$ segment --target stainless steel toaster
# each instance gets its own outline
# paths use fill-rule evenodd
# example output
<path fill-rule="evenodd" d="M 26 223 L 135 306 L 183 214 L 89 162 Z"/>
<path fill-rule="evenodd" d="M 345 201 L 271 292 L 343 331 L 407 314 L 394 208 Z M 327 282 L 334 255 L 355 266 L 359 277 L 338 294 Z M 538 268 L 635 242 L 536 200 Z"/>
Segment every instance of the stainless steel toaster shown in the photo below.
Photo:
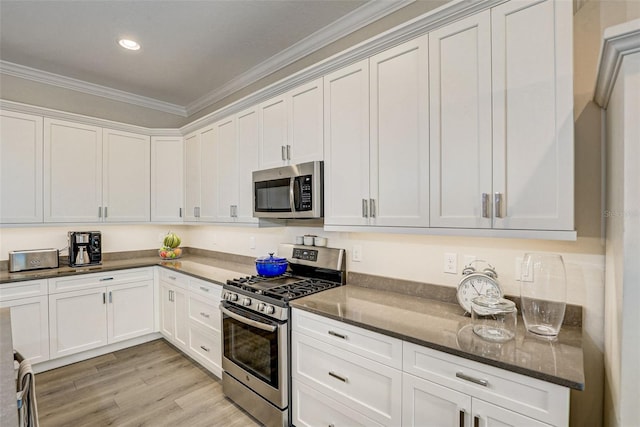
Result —
<path fill-rule="evenodd" d="M 59 265 L 59 253 L 58 249 L 39 249 L 35 250 L 27 250 L 9 251 L 9 272 L 18 272 L 28 270 L 32 270 L 48 268 L 57 268 Z"/>

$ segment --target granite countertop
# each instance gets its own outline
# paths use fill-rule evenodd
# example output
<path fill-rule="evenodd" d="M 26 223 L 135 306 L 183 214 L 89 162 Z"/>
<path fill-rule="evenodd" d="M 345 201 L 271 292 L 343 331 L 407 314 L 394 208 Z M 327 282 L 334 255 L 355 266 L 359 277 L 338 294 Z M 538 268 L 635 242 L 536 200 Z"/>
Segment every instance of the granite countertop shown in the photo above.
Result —
<path fill-rule="evenodd" d="M 10 310 L 9 308 L 0 308 L 0 426 L 18 426 L 18 421 L 15 374 L 13 352 Z"/>
<path fill-rule="evenodd" d="M 95 265 L 84 267 L 76 267 L 62 266 L 58 268 L 38 270 L 29 272 L 10 273 L 6 270 L 0 272 L 0 284 L 23 281 L 55 278 L 82 274 L 99 273 L 132 268 L 159 266 L 175 270 L 188 275 L 205 280 L 223 284 L 228 280 L 245 275 L 255 274 L 255 265 L 241 262 L 228 261 L 210 257 L 194 255 L 186 255 L 178 260 L 161 260 L 158 256 L 146 257 L 134 257 L 127 259 L 103 261 L 102 265 Z"/>
<path fill-rule="evenodd" d="M 518 318 L 516 339 L 502 344 L 485 341 L 473 333 L 471 319 L 465 316 L 462 308 L 455 304 L 393 292 L 356 286 L 350 284 L 294 300 L 290 303 L 292 307 L 300 309 L 447 353 L 578 390 L 584 390 L 584 375 L 581 327 L 564 325 L 555 341 L 538 338 L 525 331 L 522 318 Z"/>

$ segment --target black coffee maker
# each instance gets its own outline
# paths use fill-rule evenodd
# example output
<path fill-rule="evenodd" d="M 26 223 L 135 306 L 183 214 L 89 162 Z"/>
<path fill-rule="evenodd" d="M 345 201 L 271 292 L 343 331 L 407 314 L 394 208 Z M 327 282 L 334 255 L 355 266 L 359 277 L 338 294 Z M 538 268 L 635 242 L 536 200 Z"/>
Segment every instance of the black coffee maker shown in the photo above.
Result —
<path fill-rule="evenodd" d="M 97 265 L 101 264 L 102 257 L 101 244 L 101 235 L 100 231 L 76 232 L 69 231 L 68 234 L 69 256 L 69 265 L 73 267 L 77 267 L 89 265 Z"/>

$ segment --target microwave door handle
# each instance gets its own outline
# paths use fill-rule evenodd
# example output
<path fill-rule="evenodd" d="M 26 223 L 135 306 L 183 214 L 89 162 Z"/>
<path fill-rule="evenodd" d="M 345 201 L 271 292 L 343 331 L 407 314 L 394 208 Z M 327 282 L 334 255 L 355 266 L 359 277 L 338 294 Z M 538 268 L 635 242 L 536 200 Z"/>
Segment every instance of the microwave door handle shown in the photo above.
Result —
<path fill-rule="evenodd" d="M 231 311 L 220 305 L 219 308 L 221 312 L 230 317 L 240 322 L 257 328 L 263 330 L 270 332 L 276 332 L 277 326 L 265 324 L 251 319 L 246 318 Z"/>
<path fill-rule="evenodd" d="M 295 182 L 296 178 L 292 177 L 290 181 L 289 196 L 290 194 L 290 208 L 292 213 L 296 212 L 295 195 Z"/>

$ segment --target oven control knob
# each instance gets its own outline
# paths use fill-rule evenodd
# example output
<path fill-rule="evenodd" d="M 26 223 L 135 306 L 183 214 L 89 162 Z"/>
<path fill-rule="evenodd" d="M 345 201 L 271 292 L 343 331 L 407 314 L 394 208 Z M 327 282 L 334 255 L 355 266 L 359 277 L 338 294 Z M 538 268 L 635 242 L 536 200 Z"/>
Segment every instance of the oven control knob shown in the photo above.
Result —
<path fill-rule="evenodd" d="M 272 314 L 275 312 L 275 308 L 271 305 L 267 305 L 265 304 L 264 308 L 262 311 L 266 314 Z"/>
<path fill-rule="evenodd" d="M 251 299 L 249 298 L 244 298 L 241 303 L 243 306 L 247 306 L 251 305 Z"/>
<path fill-rule="evenodd" d="M 265 310 L 266 304 L 264 303 L 259 303 L 257 307 L 257 310 L 261 312 Z"/>
<path fill-rule="evenodd" d="M 228 301 L 237 301 L 238 299 L 238 295 L 230 292 L 226 294 L 224 298 Z"/>

